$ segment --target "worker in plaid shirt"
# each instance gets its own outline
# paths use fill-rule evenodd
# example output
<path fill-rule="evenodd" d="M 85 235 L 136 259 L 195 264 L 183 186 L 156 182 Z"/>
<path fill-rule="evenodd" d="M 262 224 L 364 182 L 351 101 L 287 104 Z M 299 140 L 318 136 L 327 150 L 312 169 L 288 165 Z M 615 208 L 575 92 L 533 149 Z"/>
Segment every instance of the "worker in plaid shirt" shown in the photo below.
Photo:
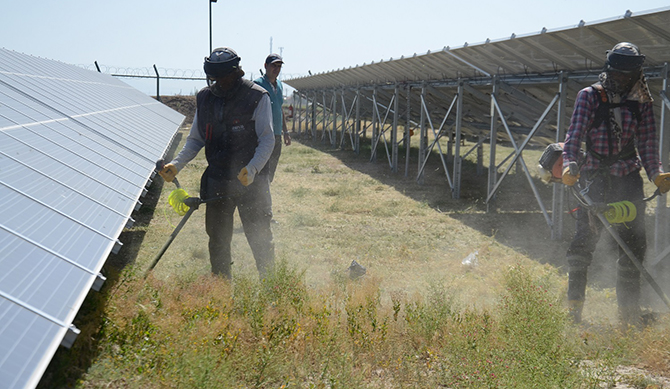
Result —
<path fill-rule="evenodd" d="M 646 252 L 645 211 L 643 184 L 640 169 L 644 167 L 648 177 L 655 183 L 662 194 L 670 190 L 670 173 L 663 173 L 659 159 L 659 149 L 651 97 L 642 68 L 645 58 L 637 46 L 623 41 L 607 52 L 607 59 L 604 72 L 600 74 L 598 83 L 579 91 L 569 129 L 565 141 L 563 155 L 563 183 L 571 187 L 579 181 L 582 188 L 588 188 L 588 194 L 595 203 L 610 203 L 628 200 L 636 206 L 637 216 L 632 222 L 615 226 L 616 230 L 638 260 L 642 261 Z M 576 231 L 567 253 L 567 261 L 569 266 L 568 303 L 570 312 L 575 322 L 581 322 L 588 271 L 602 228 L 586 209 L 581 208 L 576 211 Z M 619 248 L 616 289 L 619 314 L 622 324 L 639 326 L 642 322 L 642 314 L 640 306 L 640 273 L 630 258 Z M 583 140 L 587 143 L 585 153 L 581 151 Z"/>

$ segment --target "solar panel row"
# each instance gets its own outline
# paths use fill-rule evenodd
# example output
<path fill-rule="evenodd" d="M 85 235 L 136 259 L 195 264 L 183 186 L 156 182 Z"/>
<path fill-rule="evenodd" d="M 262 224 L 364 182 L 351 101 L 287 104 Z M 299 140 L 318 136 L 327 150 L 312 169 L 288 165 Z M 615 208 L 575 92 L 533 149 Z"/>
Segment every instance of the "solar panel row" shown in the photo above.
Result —
<path fill-rule="evenodd" d="M 304 120 L 306 130 L 316 137 L 317 125 L 324 129 L 320 136 L 324 141 L 327 133 L 332 145 L 357 147 L 357 137 L 369 128 L 372 135 L 371 159 L 376 158 L 378 145 L 385 154 L 393 171 L 398 171 L 398 144 L 411 144 L 411 132 L 398 133 L 398 127 L 405 126 L 417 130 L 419 137 L 417 181 L 422 182 L 423 167 L 437 141 L 428 144 L 428 133 L 434 141 L 452 136 L 454 146 L 446 149 L 454 152 L 452 167 L 448 166 L 442 154 L 443 170 L 454 198 L 460 196 L 461 159 L 459 141 L 466 137 L 478 146 L 488 141 L 490 153 L 489 161 L 497 161 L 495 142 L 501 141 L 513 146 L 515 151 L 503 160 L 510 162 L 500 179 L 495 164 L 489 166 L 487 204 L 495 200 L 495 194 L 510 167 L 517 161 L 526 175 L 554 237 L 560 237 L 562 223 L 559 212 L 548 213 L 536 190 L 522 155 L 524 146 L 546 145 L 564 138 L 578 90 L 597 82 L 606 58 L 606 52 L 619 42 L 626 41 L 636 43 L 646 57 L 645 72 L 654 101 L 654 109 L 661 134 L 666 130 L 666 94 L 670 56 L 670 6 L 660 9 L 637 13 L 627 12 L 619 17 L 589 23 L 582 21 L 572 27 L 551 30 L 544 28 L 537 33 L 517 36 L 513 33 L 509 38 L 453 48 L 445 47 L 441 50 L 316 74 L 312 76 L 289 79 L 283 82 L 298 90 L 298 111 L 308 107 L 298 121 L 298 132 Z M 670 143 L 667 136 L 661 135 L 661 156 L 666 167 Z M 478 149 L 478 170 L 483 172 L 483 149 Z M 655 243 L 665 242 L 665 233 L 657 229 Z M 409 175 L 410 153 L 406 153 L 405 174 Z M 554 209 L 561 209 L 561 205 L 555 197 Z"/>
<path fill-rule="evenodd" d="M 100 276 L 101 268 L 110 253 L 121 248 L 118 238 L 124 227 L 132 223 L 131 213 L 137 208 L 153 173 L 154 163 L 166 153 L 183 118 L 180 114 L 110 76 L 85 70 L 71 65 L 0 49 L 0 195 L 4 202 L 0 225 L 0 383 L 7 388 L 32 387 L 36 385 L 59 344 L 73 341 L 67 334 L 77 334 L 71 324 L 90 288 L 99 286 L 104 277 Z"/>

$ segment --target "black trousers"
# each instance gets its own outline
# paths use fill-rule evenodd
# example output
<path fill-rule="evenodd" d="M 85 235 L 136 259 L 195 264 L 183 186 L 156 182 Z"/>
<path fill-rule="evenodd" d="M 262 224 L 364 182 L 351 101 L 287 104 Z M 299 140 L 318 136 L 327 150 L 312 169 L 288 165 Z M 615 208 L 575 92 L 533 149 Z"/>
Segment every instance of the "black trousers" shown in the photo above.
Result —
<path fill-rule="evenodd" d="M 208 198 L 222 197 L 220 200 L 206 203 L 206 231 L 209 237 L 209 253 L 213 273 L 224 277 L 231 278 L 231 244 L 233 233 L 233 218 L 236 208 L 239 213 L 245 235 L 253 253 L 260 276 L 263 279 L 274 263 L 274 245 L 270 222 L 272 218 L 272 204 L 268 175 L 257 175 L 250 186 L 244 187 L 237 179 L 217 181 L 212 179 L 208 179 Z"/>
<path fill-rule="evenodd" d="M 613 225 L 616 231 L 628 246 L 639 261 L 643 261 L 646 250 L 645 209 L 643 185 L 639 170 L 623 177 L 618 177 L 606 174 L 583 174 L 580 182 L 582 186 L 588 185 L 587 180 L 592 180 L 587 194 L 596 203 L 612 203 L 627 200 L 635 205 L 637 216 L 633 221 L 622 224 Z M 592 261 L 597 242 L 604 227 L 595 215 L 590 215 L 587 210 L 581 208 L 576 211 L 576 231 L 567 253 L 567 259 L 569 267 L 569 277 L 568 300 L 584 300 L 587 270 Z M 639 306 L 640 284 L 640 274 L 633 262 L 613 240 L 618 249 L 617 268 L 617 299 L 620 307 L 625 306 Z"/>

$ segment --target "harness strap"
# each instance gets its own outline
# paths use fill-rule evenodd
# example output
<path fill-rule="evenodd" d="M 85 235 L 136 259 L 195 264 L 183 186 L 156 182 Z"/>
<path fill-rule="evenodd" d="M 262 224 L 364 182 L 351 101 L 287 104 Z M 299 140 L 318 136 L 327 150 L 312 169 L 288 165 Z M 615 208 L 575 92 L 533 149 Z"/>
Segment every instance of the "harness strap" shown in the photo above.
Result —
<path fill-rule="evenodd" d="M 629 159 L 637 156 L 637 151 L 633 139 L 624 146 L 620 152 L 616 154 L 612 154 L 613 146 L 609 118 L 610 110 L 619 107 L 626 106 L 633 115 L 638 123 L 642 120 L 639 108 L 639 103 L 636 101 L 625 101 L 621 103 L 610 103 L 604 88 L 599 82 L 591 86 L 598 93 L 599 99 L 599 103 L 596 109 L 594 119 L 589 131 L 600 126 L 604 121 L 607 125 L 608 131 L 607 131 L 609 151 L 607 156 L 598 153 L 593 150 L 591 139 L 587 136 L 586 140 L 587 152 L 594 156 L 598 160 L 600 161 L 603 168 L 608 168 L 617 161 Z"/>

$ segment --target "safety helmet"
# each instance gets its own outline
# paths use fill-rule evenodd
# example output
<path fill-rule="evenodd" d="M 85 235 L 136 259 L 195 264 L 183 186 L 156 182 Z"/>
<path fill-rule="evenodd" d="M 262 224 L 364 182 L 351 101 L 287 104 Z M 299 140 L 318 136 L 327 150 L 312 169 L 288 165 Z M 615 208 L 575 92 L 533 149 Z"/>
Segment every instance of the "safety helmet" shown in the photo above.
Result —
<path fill-rule="evenodd" d="M 645 55 L 642 55 L 638 47 L 632 43 L 626 42 L 620 42 L 613 47 L 612 49 L 607 51 L 606 71 L 612 70 L 624 73 L 632 73 L 641 70 L 643 64 L 645 60 Z"/>
<path fill-rule="evenodd" d="M 212 78 L 216 78 L 223 77 L 239 68 L 239 63 L 241 59 L 234 50 L 226 47 L 221 47 L 213 50 L 209 57 L 205 57 L 204 62 L 204 71 L 206 75 Z"/>

